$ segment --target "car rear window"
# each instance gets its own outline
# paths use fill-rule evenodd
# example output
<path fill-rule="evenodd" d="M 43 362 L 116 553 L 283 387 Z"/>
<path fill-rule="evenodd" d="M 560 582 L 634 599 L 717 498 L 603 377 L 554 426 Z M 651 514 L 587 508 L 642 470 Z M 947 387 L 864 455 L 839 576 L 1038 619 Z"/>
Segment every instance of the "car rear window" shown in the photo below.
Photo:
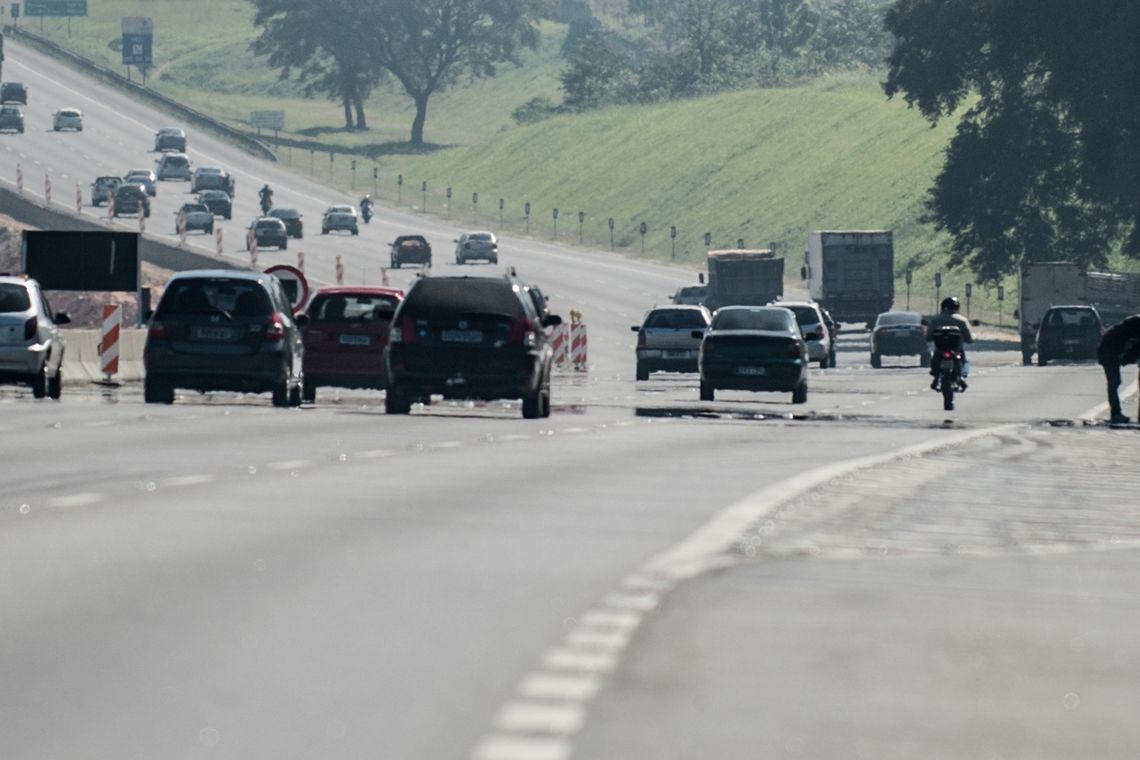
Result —
<path fill-rule="evenodd" d="M 487 242 L 491 241 L 493 237 L 491 233 L 471 233 L 468 239 L 472 241 L 480 241 Z"/>
<path fill-rule="evenodd" d="M 176 166 L 185 166 L 188 164 L 188 160 L 186 158 L 179 156 L 166 157 L 165 162 L 166 164 Z"/>
<path fill-rule="evenodd" d="M 786 308 L 793 312 L 799 325 L 814 324 L 820 323 L 820 318 L 814 307 L 804 306 L 787 306 Z"/>
<path fill-rule="evenodd" d="M 1044 323 L 1050 327 L 1091 327 L 1096 325 L 1096 318 L 1093 312 L 1087 309 L 1052 309 Z"/>
<path fill-rule="evenodd" d="M 698 310 L 662 310 L 651 312 L 645 323 L 645 328 L 699 329 L 705 328 L 707 324 L 703 316 Z"/>
<path fill-rule="evenodd" d="M 257 228 L 259 229 L 272 230 L 277 231 L 281 229 L 281 224 L 280 220 L 274 219 L 271 220 L 268 219 L 264 220 L 259 220 L 257 223 Z"/>
<path fill-rule="evenodd" d="M 921 324 L 921 317 L 918 313 L 910 312 L 894 312 L 890 313 L 883 313 L 877 318 L 876 323 L 879 326 L 905 325 L 910 324 L 916 325 Z"/>
<path fill-rule="evenodd" d="M 308 310 L 309 317 L 316 322 L 365 321 L 390 320 L 395 307 L 399 305 L 399 300 L 395 296 L 366 294 L 332 294 L 315 297 Z"/>
<path fill-rule="evenodd" d="M 275 209 L 271 211 L 271 216 L 282 219 L 294 219 L 299 218 L 300 214 L 296 209 Z"/>
<path fill-rule="evenodd" d="M 436 315 L 475 314 L 492 314 L 518 318 L 527 316 L 523 302 L 516 293 L 512 284 L 505 280 L 488 278 L 457 278 L 430 277 L 417 280 L 405 298 L 401 312 L 419 318 Z"/>
<path fill-rule="evenodd" d="M 267 293 L 260 285 L 254 282 L 224 278 L 194 279 L 188 278 L 173 282 L 165 291 L 156 314 L 156 320 L 170 317 L 217 313 L 233 316 L 269 316 L 272 312 L 272 306 Z"/>
<path fill-rule="evenodd" d="M 0 313 L 9 313 L 24 312 L 31 308 L 31 303 L 27 288 L 17 283 L 0 283 Z"/>
<path fill-rule="evenodd" d="M 742 329 L 755 330 L 788 331 L 792 329 L 793 316 L 789 311 L 782 309 L 752 310 L 738 309 L 717 312 L 712 325 L 714 329 L 723 330 Z"/>

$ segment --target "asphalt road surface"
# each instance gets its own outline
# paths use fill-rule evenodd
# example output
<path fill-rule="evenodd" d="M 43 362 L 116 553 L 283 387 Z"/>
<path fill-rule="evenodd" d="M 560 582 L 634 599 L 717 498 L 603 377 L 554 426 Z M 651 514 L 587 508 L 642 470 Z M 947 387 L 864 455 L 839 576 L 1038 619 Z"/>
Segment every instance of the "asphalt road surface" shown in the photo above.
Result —
<path fill-rule="evenodd" d="M 506 239 L 502 261 L 547 290 L 556 311 L 583 310 L 590 328 L 590 371 L 556 378 L 551 419 L 522 421 L 516 404 L 432 404 L 402 418 L 384 415 L 381 393 L 322 391 L 316 406 L 277 410 L 259 396 L 180 394 L 174 406 L 144 405 L 139 387 L 66 386 L 62 402 L 36 401 L 23 389 L 0 387 L 0 758 L 463 758 L 526 760 L 727 757 L 1133 757 L 1140 740 L 1135 723 L 1137 669 L 1136 518 L 1129 506 L 1135 432 L 1103 427 L 1103 381 L 1095 364 L 1022 367 L 1016 345 L 998 333 L 972 353 L 974 376 L 955 413 L 946 413 L 916 362 L 870 369 L 866 332 L 845 332 L 836 370 L 812 370 L 808 404 L 792 406 L 787 394 L 724 393 L 702 404 L 694 375 L 662 375 L 634 383 L 632 323 L 692 275 L 682 270 L 530 240 Z M 0 177 L 38 166 L 76 182 L 146 164 L 154 130 L 172 121 L 11 44 L 5 73 L 30 85 L 27 134 L 0 138 Z M 236 171 L 240 211 L 225 233 L 233 243 L 255 205 L 254 188 L 269 180 L 280 204 L 303 206 L 309 226 L 340 195 L 190 131 L 191 157 Z M 330 282 L 336 256 L 377 274 L 392 233 L 425 232 L 447 262 L 457 229 L 418 215 L 382 210 L 359 237 L 305 238 L 308 269 Z M 80 135 L 36 131 L 60 105 L 82 108 L 88 125 Z M 153 220 L 171 220 L 186 187 L 163 182 Z"/>

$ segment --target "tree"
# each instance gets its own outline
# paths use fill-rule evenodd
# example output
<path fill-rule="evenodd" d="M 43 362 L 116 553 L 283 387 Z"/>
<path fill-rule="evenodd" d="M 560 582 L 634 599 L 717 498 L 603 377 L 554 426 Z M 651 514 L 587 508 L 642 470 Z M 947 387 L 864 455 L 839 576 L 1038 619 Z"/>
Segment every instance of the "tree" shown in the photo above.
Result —
<path fill-rule="evenodd" d="M 627 62 L 608 42 L 604 32 L 594 31 L 584 36 L 569 57 L 567 64 L 560 77 L 566 109 L 584 110 L 625 101 L 631 98 L 636 88 L 635 76 Z"/>
<path fill-rule="evenodd" d="M 1140 198 L 1135 177 L 1140 166 L 1140 99 L 1135 98 L 1135 80 L 1140 71 L 1140 53 L 1135 34 L 1140 25 L 1140 0 L 1002 0 L 896 0 L 885 20 L 895 40 L 884 89 L 889 98 L 899 93 L 933 123 L 964 108 L 944 165 L 927 199 L 928 219 L 954 236 L 951 263 L 969 263 L 986 281 L 1014 271 L 1021 260 L 1066 259 L 1101 266 L 1114 246 L 1140 258 Z"/>
<path fill-rule="evenodd" d="M 520 49 L 537 47 L 539 36 L 536 24 L 546 6 L 545 0 L 371 0 L 370 22 L 366 25 L 369 37 L 368 56 L 374 64 L 390 72 L 413 100 L 416 110 L 411 130 L 411 144 L 422 145 L 429 98 L 465 75 L 473 79 L 495 75 L 497 64 L 517 62 Z"/>
<path fill-rule="evenodd" d="M 262 28 L 260 35 L 250 46 L 256 53 L 267 56 L 270 65 L 281 70 L 284 79 L 296 72 L 307 94 L 322 93 L 342 103 L 346 128 L 368 128 L 363 104 L 379 75 L 366 52 L 369 42 L 364 29 L 356 22 L 368 6 L 370 0 L 324 0 L 320 4 L 307 0 L 250 0 L 257 7 L 253 24 Z"/>

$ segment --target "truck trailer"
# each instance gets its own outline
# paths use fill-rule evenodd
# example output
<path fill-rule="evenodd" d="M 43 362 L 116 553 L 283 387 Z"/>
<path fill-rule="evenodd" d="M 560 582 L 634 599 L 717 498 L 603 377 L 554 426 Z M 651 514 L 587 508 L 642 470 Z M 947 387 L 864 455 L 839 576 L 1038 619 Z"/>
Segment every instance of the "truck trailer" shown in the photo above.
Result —
<path fill-rule="evenodd" d="M 784 259 L 777 257 L 771 249 L 727 249 L 709 251 L 707 256 L 708 278 L 708 307 L 713 309 L 731 305 L 766 305 L 783 297 Z"/>
<path fill-rule="evenodd" d="M 880 313 L 890 310 L 894 299 L 894 279 L 893 236 L 891 231 L 815 231 L 808 234 L 805 255 L 805 263 L 800 276 L 808 282 L 810 296 L 838 320 L 844 322 L 866 322 L 869 327 Z"/>

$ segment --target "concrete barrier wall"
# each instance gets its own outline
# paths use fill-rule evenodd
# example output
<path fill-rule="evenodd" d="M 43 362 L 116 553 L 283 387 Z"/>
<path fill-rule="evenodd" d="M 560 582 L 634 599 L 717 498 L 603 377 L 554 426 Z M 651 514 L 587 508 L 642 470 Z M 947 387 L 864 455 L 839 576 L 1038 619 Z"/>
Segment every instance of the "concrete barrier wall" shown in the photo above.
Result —
<path fill-rule="evenodd" d="M 101 333 L 99 329 L 64 329 L 63 333 L 66 344 L 63 367 L 65 390 L 67 384 L 102 381 L 106 378 L 101 369 L 100 347 Z M 112 376 L 112 380 L 122 382 L 140 382 L 145 376 L 142 357 L 146 334 L 146 329 L 125 329 L 120 331 L 120 369 L 118 374 Z"/>

